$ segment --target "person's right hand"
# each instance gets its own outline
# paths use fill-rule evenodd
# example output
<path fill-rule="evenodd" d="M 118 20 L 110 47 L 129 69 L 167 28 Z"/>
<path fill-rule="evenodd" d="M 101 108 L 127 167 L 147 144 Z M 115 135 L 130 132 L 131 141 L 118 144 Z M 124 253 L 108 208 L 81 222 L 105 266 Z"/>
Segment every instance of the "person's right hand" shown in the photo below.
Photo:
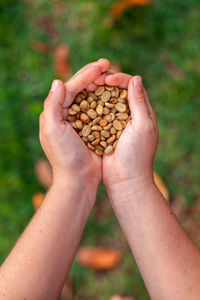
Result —
<path fill-rule="evenodd" d="M 65 85 L 59 80 L 55 80 L 48 96 L 44 103 L 44 109 L 40 117 L 40 141 L 43 149 L 52 167 L 53 173 L 53 184 L 56 182 L 62 185 L 68 181 L 69 185 L 78 184 L 84 190 L 88 190 L 88 194 L 93 194 L 92 190 L 96 190 L 102 178 L 102 173 L 101 158 L 97 156 L 94 152 L 90 151 L 72 127 L 71 124 L 66 121 L 66 117 L 68 114 L 69 107 L 73 101 L 75 96 L 83 89 L 87 87 L 109 68 L 109 61 L 105 59 L 102 59 L 97 62 L 91 63 L 87 65 L 77 72 Z"/>
<path fill-rule="evenodd" d="M 131 190 L 136 193 L 144 191 L 149 185 L 154 184 L 153 173 L 153 162 L 158 142 L 158 129 L 155 114 L 151 106 L 146 92 L 142 84 L 142 80 L 140 76 L 133 77 L 127 74 L 119 73 L 109 74 L 105 77 L 105 84 L 116 86 L 123 88 L 128 88 L 128 100 L 132 118 L 128 123 L 119 140 L 115 151 L 108 155 L 104 155 L 103 160 L 103 180 L 108 192 L 112 194 L 112 191 L 116 190 L 116 192 L 124 188 L 131 187 Z"/>

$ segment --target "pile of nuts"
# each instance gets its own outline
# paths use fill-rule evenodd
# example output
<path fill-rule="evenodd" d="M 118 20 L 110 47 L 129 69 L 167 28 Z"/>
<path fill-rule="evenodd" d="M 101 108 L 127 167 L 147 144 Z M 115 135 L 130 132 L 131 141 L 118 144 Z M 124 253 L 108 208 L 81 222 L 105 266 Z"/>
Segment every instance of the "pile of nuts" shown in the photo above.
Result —
<path fill-rule="evenodd" d="M 85 143 L 89 149 L 95 151 L 96 155 L 101 155 L 111 153 L 115 148 L 120 137 L 130 118 L 130 112 L 127 99 L 127 90 L 111 86 L 98 86 L 94 92 L 88 92 L 84 89 L 75 97 L 74 101 L 69 109 L 69 114 L 67 119 Z"/>

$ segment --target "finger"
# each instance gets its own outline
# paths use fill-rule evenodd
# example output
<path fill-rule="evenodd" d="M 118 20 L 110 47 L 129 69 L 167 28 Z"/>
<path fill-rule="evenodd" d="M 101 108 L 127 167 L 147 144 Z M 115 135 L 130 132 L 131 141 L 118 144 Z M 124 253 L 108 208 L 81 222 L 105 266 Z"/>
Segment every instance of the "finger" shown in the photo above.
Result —
<path fill-rule="evenodd" d="M 134 76 L 130 81 L 128 87 L 128 97 L 129 105 L 131 112 L 132 118 L 134 118 L 134 122 L 137 121 L 142 122 L 146 119 L 150 117 L 145 95 L 144 90 L 142 83 L 142 78 L 139 76 Z"/>
<path fill-rule="evenodd" d="M 65 83 L 66 91 L 66 95 L 65 100 L 63 106 L 64 108 L 69 107 L 73 100 L 75 95 L 79 93 L 80 91 L 86 87 L 91 83 L 92 83 L 103 73 L 109 68 L 109 61 L 108 64 L 104 64 L 100 63 L 99 64 L 92 67 L 90 67 L 84 71 L 74 78 Z"/>
<path fill-rule="evenodd" d="M 110 74 L 106 76 L 105 81 L 106 84 L 108 85 L 115 86 L 119 86 L 121 88 L 127 88 L 130 80 L 131 80 L 132 76 L 128 74 L 120 72 L 118 73 Z"/>
<path fill-rule="evenodd" d="M 97 87 L 97 85 L 93 83 L 89 84 L 86 88 L 86 90 L 90 91 L 94 91 Z"/>
<path fill-rule="evenodd" d="M 108 72 L 106 72 L 104 73 L 97 78 L 94 82 L 96 85 L 104 85 L 105 84 L 105 80 L 106 74 Z"/>
<path fill-rule="evenodd" d="M 65 97 L 66 92 L 65 87 L 62 81 L 58 80 L 54 80 L 52 84 L 51 89 L 48 96 L 44 102 L 44 109 L 45 115 L 49 118 L 54 122 L 58 122 L 62 120 L 63 120 L 63 105 Z"/>
<path fill-rule="evenodd" d="M 92 67 L 94 67 L 100 64 L 103 66 L 106 66 L 108 68 L 110 66 L 110 62 L 106 59 L 102 58 L 97 61 L 90 63 L 86 65 L 82 68 L 76 73 L 74 75 L 70 80 L 76 77 L 83 72 L 88 69 Z"/>
<path fill-rule="evenodd" d="M 147 106 L 148 106 L 149 114 L 155 126 L 156 128 L 157 126 L 157 120 L 155 112 L 152 107 L 147 93 L 145 89 L 144 88 L 144 93 L 146 98 Z"/>

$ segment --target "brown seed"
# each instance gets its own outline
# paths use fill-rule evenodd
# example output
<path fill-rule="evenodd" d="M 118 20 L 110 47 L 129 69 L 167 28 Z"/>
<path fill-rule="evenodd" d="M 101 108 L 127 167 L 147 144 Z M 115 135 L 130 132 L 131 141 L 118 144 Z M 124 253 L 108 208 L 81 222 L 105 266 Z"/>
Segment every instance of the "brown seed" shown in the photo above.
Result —
<path fill-rule="evenodd" d="M 106 115 L 110 113 L 110 109 L 106 107 L 103 108 L 103 113 Z"/>
<path fill-rule="evenodd" d="M 120 94 L 120 98 L 122 99 L 126 99 L 128 94 L 127 91 L 128 90 L 122 90 Z"/>
<path fill-rule="evenodd" d="M 85 97 L 87 97 L 87 93 L 84 89 L 81 91 L 82 95 L 83 93 Z"/>
<path fill-rule="evenodd" d="M 126 127 L 127 123 L 126 121 L 121 120 L 120 122 L 122 125 L 123 129 Z"/>
<path fill-rule="evenodd" d="M 98 98 L 96 94 L 92 92 L 90 92 L 89 95 L 91 97 L 96 101 L 98 100 Z"/>
<path fill-rule="evenodd" d="M 101 141 L 105 141 L 107 139 L 105 137 L 101 136 L 100 140 L 101 138 Z"/>
<path fill-rule="evenodd" d="M 95 94 L 98 96 L 102 95 L 105 90 L 105 87 L 103 86 L 98 86 L 95 91 Z"/>
<path fill-rule="evenodd" d="M 108 123 L 112 122 L 112 117 L 110 115 L 106 115 L 103 117 L 106 121 L 107 120 Z"/>
<path fill-rule="evenodd" d="M 82 122 L 87 123 L 88 123 L 90 119 L 89 118 L 87 114 L 85 113 L 81 113 L 81 114 L 80 118 Z"/>
<path fill-rule="evenodd" d="M 80 104 L 82 100 L 82 99 L 79 95 L 79 93 L 75 98 L 74 102 L 77 104 Z"/>
<path fill-rule="evenodd" d="M 87 137 L 82 137 L 82 139 L 86 144 L 88 141 Z"/>
<path fill-rule="evenodd" d="M 88 137 L 88 141 L 91 142 L 93 142 L 95 138 L 94 135 L 90 134 Z"/>
<path fill-rule="evenodd" d="M 102 119 L 101 117 L 98 117 L 92 121 L 92 125 L 95 125 L 99 123 Z"/>
<path fill-rule="evenodd" d="M 100 156 L 102 156 L 104 152 L 97 149 L 95 149 L 95 153 Z"/>
<path fill-rule="evenodd" d="M 88 103 L 90 104 L 94 101 L 96 100 L 91 96 L 90 95 L 87 99 Z"/>
<path fill-rule="evenodd" d="M 113 108 L 114 106 L 114 104 L 112 103 L 107 102 L 106 101 L 105 106 L 109 108 Z"/>
<path fill-rule="evenodd" d="M 117 87 L 115 87 L 116 97 L 115 95 L 116 99 L 119 95 L 119 88 Z"/>
<path fill-rule="evenodd" d="M 122 126 L 120 122 L 121 121 L 115 120 L 113 122 L 113 127 L 118 130 L 122 130 Z"/>
<path fill-rule="evenodd" d="M 109 91 L 105 91 L 105 93 L 104 91 L 101 97 L 101 100 L 104 102 L 108 102 L 111 96 L 111 93 Z"/>
<path fill-rule="evenodd" d="M 104 130 L 108 130 L 112 127 L 112 123 L 109 123 L 108 125 L 104 127 Z"/>
<path fill-rule="evenodd" d="M 79 93 L 79 96 L 83 99 L 85 99 L 85 95 L 83 93 Z"/>
<path fill-rule="evenodd" d="M 116 103 L 115 106 L 116 110 L 122 113 L 126 111 L 126 105 L 122 103 Z"/>
<path fill-rule="evenodd" d="M 118 102 L 117 98 L 112 98 L 108 101 L 112 104 L 116 104 Z"/>
<path fill-rule="evenodd" d="M 72 122 L 71 124 L 73 128 L 77 129 L 75 122 Z"/>
<path fill-rule="evenodd" d="M 77 112 L 80 112 L 80 108 L 79 105 L 75 104 L 74 104 L 71 106 L 72 110 L 73 110 Z"/>
<path fill-rule="evenodd" d="M 125 105 L 126 101 L 124 99 L 118 98 L 118 103 L 124 103 Z"/>
<path fill-rule="evenodd" d="M 119 139 L 122 133 L 122 131 L 118 131 L 116 137 L 117 135 L 117 139 Z"/>
<path fill-rule="evenodd" d="M 115 118 L 115 114 L 111 113 L 110 114 L 111 119 L 113 122 Z"/>
<path fill-rule="evenodd" d="M 95 102 L 94 100 L 90 105 L 90 106 L 92 109 L 96 108 L 97 104 L 96 100 Z"/>
<path fill-rule="evenodd" d="M 95 139 L 101 138 L 100 137 L 100 133 L 97 131 L 93 131 L 91 134 L 93 135 Z"/>
<path fill-rule="evenodd" d="M 115 108 L 114 107 L 111 109 L 111 113 L 117 114 L 115 113 L 117 112 Z"/>
<path fill-rule="evenodd" d="M 89 143 L 87 143 L 88 148 L 91 150 L 95 150 L 95 147 L 93 146 Z"/>
<path fill-rule="evenodd" d="M 113 134 L 116 134 L 117 130 L 113 127 L 110 128 L 110 132 L 113 136 Z"/>
<path fill-rule="evenodd" d="M 101 127 L 105 127 L 108 123 L 109 122 L 105 119 L 102 119 L 99 123 L 99 124 Z"/>
<path fill-rule="evenodd" d="M 75 116 L 68 115 L 67 117 L 67 121 L 72 122 L 74 122 L 76 120 L 76 116 L 74 115 Z"/>
<path fill-rule="evenodd" d="M 80 137 L 82 137 L 82 131 L 80 131 L 79 134 Z"/>
<path fill-rule="evenodd" d="M 98 104 L 96 108 L 96 111 L 98 115 L 102 115 L 104 111 L 104 107 L 100 104 Z"/>
<path fill-rule="evenodd" d="M 83 137 L 87 137 L 89 134 L 90 136 L 91 130 L 90 126 L 86 125 L 85 124 L 82 130 L 82 133 Z"/>
<path fill-rule="evenodd" d="M 99 145 L 100 139 L 99 137 L 98 139 L 96 139 L 92 142 L 90 143 L 94 146 L 96 146 L 98 143 Z"/>
<path fill-rule="evenodd" d="M 87 114 L 91 119 L 95 119 L 97 116 L 97 112 L 95 110 L 91 109 L 90 108 L 87 112 Z"/>
<path fill-rule="evenodd" d="M 128 114 L 126 113 L 117 113 L 116 115 L 119 120 L 127 120 L 128 118 Z"/>
<path fill-rule="evenodd" d="M 89 109 L 89 105 L 88 101 L 84 100 L 80 103 L 80 109 L 83 110 L 88 110 Z"/>
<path fill-rule="evenodd" d="M 117 142 L 119 141 L 115 140 L 113 144 L 113 148 L 115 149 L 117 145 Z"/>
<path fill-rule="evenodd" d="M 116 135 L 113 135 L 106 140 L 106 141 L 108 144 L 113 143 L 116 137 Z"/>
<path fill-rule="evenodd" d="M 105 103 L 103 101 L 99 100 L 98 99 L 97 104 L 104 106 Z"/>
<path fill-rule="evenodd" d="M 104 152 L 104 148 L 100 145 L 98 143 L 98 146 L 97 144 L 95 148 L 103 152 Z"/>
<path fill-rule="evenodd" d="M 98 125 L 93 125 L 95 126 L 92 126 L 91 130 L 94 131 L 101 131 L 102 129 L 102 127 Z"/>
<path fill-rule="evenodd" d="M 108 145 L 104 151 L 105 154 L 108 154 L 112 152 L 113 150 L 113 146 L 112 145 Z"/>
<path fill-rule="evenodd" d="M 114 89 L 114 87 L 113 86 L 109 86 L 107 85 L 105 86 L 106 90 L 111 91 L 115 90 Z"/>
<path fill-rule="evenodd" d="M 83 124 L 81 120 L 76 120 L 75 122 L 77 129 L 82 130 L 83 126 Z"/>
<path fill-rule="evenodd" d="M 69 110 L 69 114 L 72 115 L 72 116 L 77 114 L 76 110 L 75 112 L 71 107 Z"/>
<path fill-rule="evenodd" d="M 107 147 L 107 143 L 105 141 L 101 141 L 100 143 L 101 147 L 102 145 L 104 149 L 105 148 Z"/>
<path fill-rule="evenodd" d="M 110 137 L 110 132 L 107 130 L 103 130 L 100 132 L 101 136 L 102 136 L 106 138 Z"/>
<path fill-rule="evenodd" d="M 112 98 L 113 97 L 116 97 L 116 93 L 115 88 L 111 93 Z"/>

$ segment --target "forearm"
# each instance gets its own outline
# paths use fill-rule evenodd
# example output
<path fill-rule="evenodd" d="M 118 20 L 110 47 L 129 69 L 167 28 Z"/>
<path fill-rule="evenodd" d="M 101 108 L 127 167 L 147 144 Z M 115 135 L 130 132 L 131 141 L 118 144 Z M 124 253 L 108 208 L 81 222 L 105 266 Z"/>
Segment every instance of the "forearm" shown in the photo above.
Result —
<path fill-rule="evenodd" d="M 37 212 L 0 270 L 0 295 L 4 294 L 5 299 L 16 300 L 27 299 L 31 300 L 57 299 L 71 265 L 85 225 L 87 220 L 96 196 L 96 191 L 89 195 L 86 188 L 81 187 L 81 183 L 73 184 L 69 183 L 65 185 L 53 185 L 46 197 L 41 207 Z"/>
<path fill-rule="evenodd" d="M 153 300 L 172 300 L 170 299 L 183 300 L 187 299 L 194 300 L 199 299 L 200 289 L 200 255 L 198 250 L 180 225 L 170 208 L 154 184 L 151 185 L 147 190 L 142 192 L 136 192 L 130 182 L 121 185 L 118 192 L 114 189 L 108 191 L 111 202 L 123 230 L 127 238 L 150 295 Z"/>

